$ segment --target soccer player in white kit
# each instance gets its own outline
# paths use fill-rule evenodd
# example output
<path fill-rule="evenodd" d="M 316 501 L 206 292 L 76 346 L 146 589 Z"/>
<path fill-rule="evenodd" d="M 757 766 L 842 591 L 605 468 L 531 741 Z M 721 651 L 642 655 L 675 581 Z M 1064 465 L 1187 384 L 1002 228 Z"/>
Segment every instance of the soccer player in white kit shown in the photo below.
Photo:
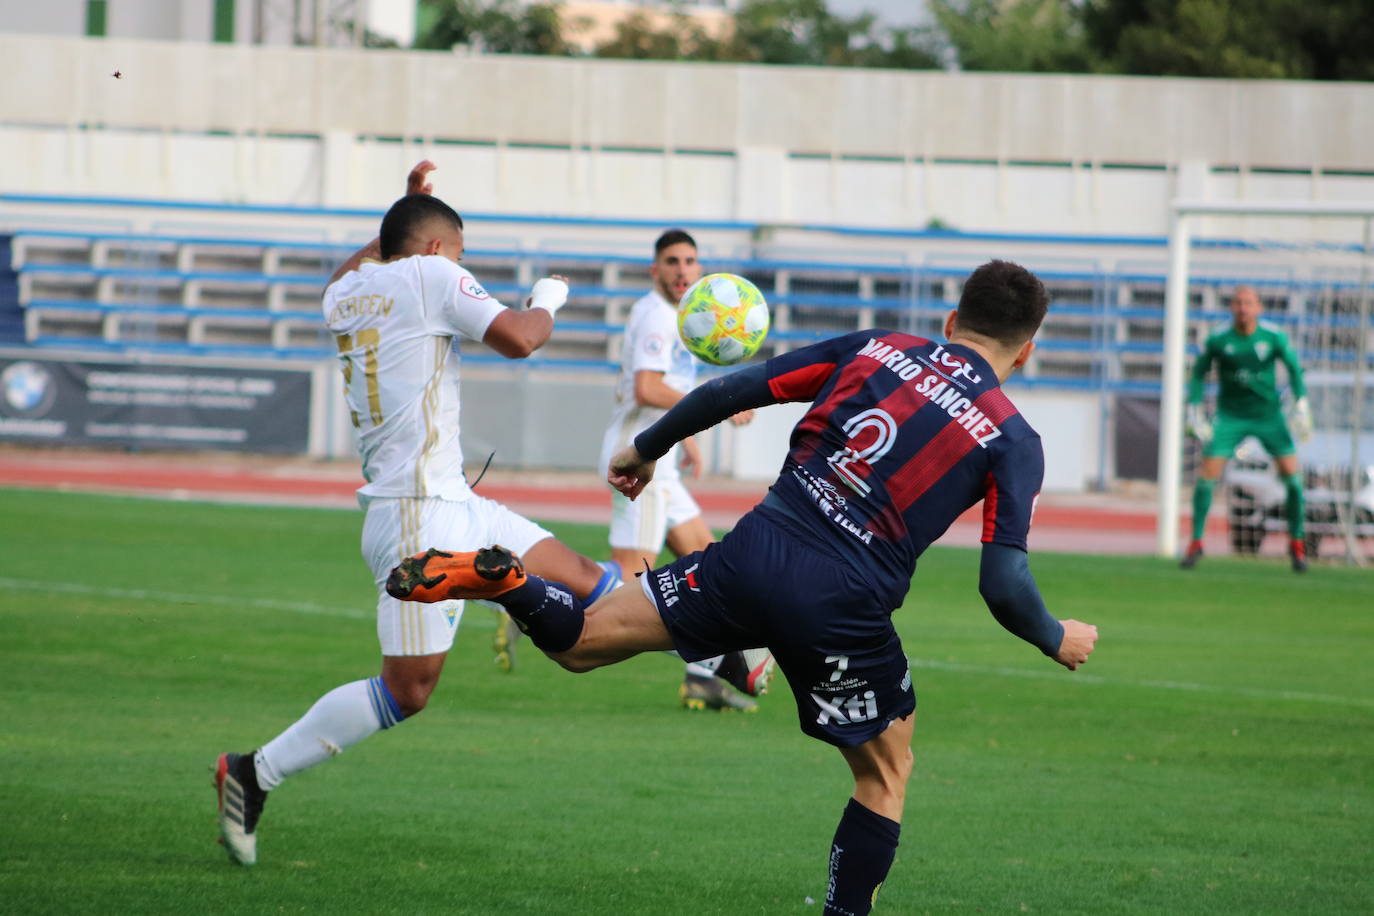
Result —
<path fill-rule="evenodd" d="M 498 543 L 524 553 L 530 566 L 550 569 L 545 575 L 564 578 L 578 599 L 593 600 L 619 585 L 619 570 L 609 563 L 602 566 L 562 545 L 547 531 L 500 504 L 472 493 L 463 474 L 459 432 L 459 338 L 481 341 L 508 359 L 525 358 L 546 342 L 569 289 L 563 279 L 545 278 L 535 283 L 526 309 L 510 309 L 493 299 L 460 263 L 464 245 L 461 216 L 431 194 L 425 175 L 435 167 L 426 160 L 410 173 L 407 195 L 394 204 L 383 219 L 379 238 L 343 264 L 325 291 L 322 306 L 327 325 L 336 337 L 348 404 L 357 432 L 365 485 L 357 492 L 365 514 L 361 548 L 378 588 L 377 625 L 382 654 L 381 675 L 339 686 L 319 699 L 304 716 L 253 754 L 222 754 L 216 768 L 221 838 L 231 859 L 246 866 L 256 862 L 256 826 L 266 795 L 288 776 L 328 759 L 367 737 L 421 711 L 437 683 L 463 611 L 463 601 L 424 604 L 392 599 L 382 587 L 392 566 L 431 543 L 462 545 L 466 551 Z"/>
<path fill-rule="evenodd" d="M 688 288 L 703 276 L 693 236 L 680 229 L 668 229 L 657 238 L 650 273 L 655 287 L 633 305 L 624 332 L 621 370 L 617 380 L 613 416 L 604 436 L 600 463 L 602 467 L 695 387 L 699 362 L 684 346 L 677 331 L 677 304 Z M 635 502 L 612 490 L 612 514 L 609 536 L 613 561 L 619 564 L 625 582 L 655 565 L 665 543 L 678 558 L 703 549 L 714 540 L 697 504 L 681 480 L 683 471 L 697 477 L 703 466 L 698 443 L 689 437 L 659 460 L 656 476 Z M 766 685 L 768 671 L 738 671 L 739 659 L 729 656 L 688 663 L 680 695 L 688 709 L 754 709 L 756 702 L 729 687 L 727 681 L 752 693 Z M 754 411 L 745 411 L 731 419 L 738 425 L 749 422 Z"/>

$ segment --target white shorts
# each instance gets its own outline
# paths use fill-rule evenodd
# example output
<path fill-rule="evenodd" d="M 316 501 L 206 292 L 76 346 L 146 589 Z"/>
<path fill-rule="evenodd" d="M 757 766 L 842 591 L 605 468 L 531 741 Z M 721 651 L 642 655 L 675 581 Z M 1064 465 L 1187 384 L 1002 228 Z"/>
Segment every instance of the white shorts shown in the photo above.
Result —
<path fill-rule="evenodd" d="M 465 553 L 498 543 L 521 555 L 537 543 L 552 536 L 550 532 L 493 500 L 475 496 L 461 502 L 438 499 L 402 498 L 374 498 L 368 502 L 362 535 L 362 552 L 378 587 L 377 630 L 383 656 L 419 656 L 445 652 L 451 648 L 464 605 L 461 599 L 430 604 L 399 601 L 388 595 L 383 586 L 390 572 L 401 559 L 433 547 Z"/>
<path fill-rule="evenodd" d="M 663 549 L 667 533 L 681 524 L 701 515 L 701 510 L 679 478 L 664 481 L 652 480 L 634 502 L 617 492 L 612 492 L 613 505 L 609 541 L 612 549 L 631 549 L 656 555 Z"/>

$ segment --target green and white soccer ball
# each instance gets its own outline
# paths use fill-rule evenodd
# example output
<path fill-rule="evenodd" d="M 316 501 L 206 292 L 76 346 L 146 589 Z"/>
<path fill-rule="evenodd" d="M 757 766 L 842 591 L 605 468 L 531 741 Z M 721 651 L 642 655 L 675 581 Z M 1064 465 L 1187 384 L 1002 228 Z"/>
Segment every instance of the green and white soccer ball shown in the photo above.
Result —
<path fill-rule="evenodd" d="M 678 307 L 678 328 L 680 337 L 688 350 L 703 361 L 716 365 L 732 365 L 755 354 L 766 337 L 770 326 L 769 310 L 763 296 L 756 286 L 743 277 L 725 273 L 717 273 L 702 277 L 683 294 Z"/>

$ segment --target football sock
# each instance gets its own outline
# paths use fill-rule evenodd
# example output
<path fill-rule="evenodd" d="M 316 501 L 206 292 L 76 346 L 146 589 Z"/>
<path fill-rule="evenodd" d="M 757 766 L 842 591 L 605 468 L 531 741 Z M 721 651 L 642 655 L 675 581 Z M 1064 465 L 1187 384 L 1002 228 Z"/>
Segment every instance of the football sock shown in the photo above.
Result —
<path fill-rule="evenodd" d="M 534 575 L 527 575 L 525 583 L 492 599 L 503 606 L 536 646 L 543 651 L 557 653 L 570 649 L 580 639 L 585 619 L 583 609 L 587 604 L 576 599 L 571 590 L 561 583 L 546 580 Z"/>
<path fill-rule="evenodd" d="M 829 863 L 829 882 L 824 911 L 825 916 L 861 916 L 870 912 L 894 859 L 900 835 L 900 824 L 876 813 L 851 798 L 834 835 Z"/>
<path fill-rule="evenodd" d="M 1298 473 L 1283 476 L 1282 481 L 1286 491 L 1285 510 L 1290 537 L 1297 540 L 1303 539 L 1305 534 L 1305 499 L 1302 476 Z"/>
<path fill-rule="evenodd" d="M 321 697 L 304 716 L 255 753 L 254 760 L 258 783 L 264 791 L 274 789 L 287 777 L 336 755 L 378 731 L 395 725 L 405 718 L 380 676 L 339 686 Z"/>
<path fill-rule="evenodd" d="M 1202 540 L 1206 522 L 1206 518 L 1211 506 L 1216 481 L 1200 477 L 1196 481 L 1193 496 L 1192 540 Z"/>
<path fill-rule="evenodd" d="M 713 677 L 723 659 L 723 656 L 716 657 L 694 662 L 690 662 L 686 664 L 686 672 L 689 674 L 704 677 Z"/>
<path fill-rule="evenodd" d="M 603 573 L 591 592 L 585 599 L 584 606 L 589 606 L 597 600 L 613 591 L 621 585 L 622 581 L 618 564 L 612 561 L 605 561 L 596 564 L 602 568 Z"/>

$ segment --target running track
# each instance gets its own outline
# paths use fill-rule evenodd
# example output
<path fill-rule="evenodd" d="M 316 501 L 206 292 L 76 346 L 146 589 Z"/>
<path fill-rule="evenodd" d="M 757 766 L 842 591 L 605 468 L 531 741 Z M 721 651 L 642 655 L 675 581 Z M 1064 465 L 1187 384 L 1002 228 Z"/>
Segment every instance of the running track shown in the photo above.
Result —
<path fill-rule="evenodd" d="M 342 508 L 356 508 L 354 490 L 363 483 L 352 462 L 320 462 L 225 455 L 144 455 L 78 451 L 0 450 L 0 487 L 55 489 L 68 491 L 142 495 L 162 498 Z M 1044 494 L 1037 509 L 1031 540 L 1033 550 L 1144 555 L 1154 550 L 1155 513 L 1150 505 L 1113 496 Z M 609 509 L 609 493 L 590 473 L 525 473 L 493 470 L 478 485 L 477 492 L 539 520 L 605 523 Z M 688 483 L 712 527 L 727 528 L 756 503 L 766 489 L 766 483 L 725 480 L 703 480 Z M 974 547 L 982 530 L 978 506 L 954 524 L 941 543 Z M 1208 547 L 1214 553 L 1226 552 L 1224 522 L 1215 514 L 1209 526 Z"/>

